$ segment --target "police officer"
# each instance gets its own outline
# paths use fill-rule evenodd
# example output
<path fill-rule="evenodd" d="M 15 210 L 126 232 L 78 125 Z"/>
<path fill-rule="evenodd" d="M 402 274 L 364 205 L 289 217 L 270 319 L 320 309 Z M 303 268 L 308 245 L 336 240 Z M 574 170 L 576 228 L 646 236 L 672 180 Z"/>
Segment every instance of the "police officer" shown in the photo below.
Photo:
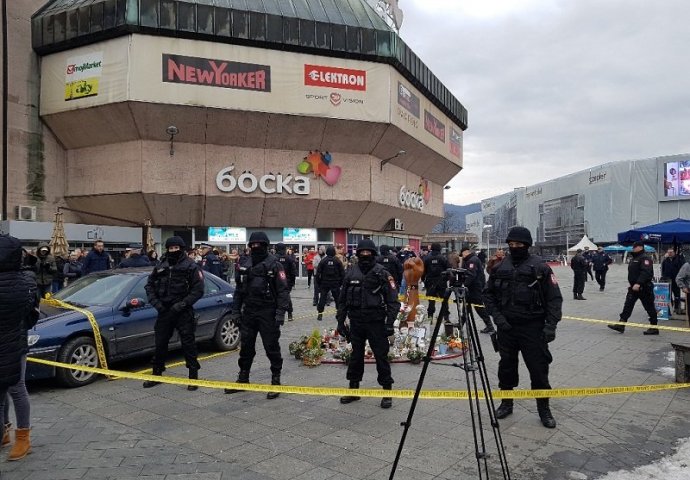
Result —
<path fill-rule="evenodd" d="M 450 267 L 447 260 L 441 253 L 441 245 L 438 243 L 433 243 L 431 247 L 431 253 L 424 258 L 424 272 L 422 276 L 422 280 L 425 286 L 427 295 L 431 297 L 443 297 L 446 287 L 446 281 L 441 274 Z M 432 319 L 435 312 L 436 300 L 429 300 L 428 309 L 427 311 L 429 319 Z"/>
<path fill-rule="evenodd" d="M 326 250 L 326 256 L 319 261 L 315 276 L 315 285 L 317 285 L 320 291 L 319 300 L 317 308 L 318 313 L 317 320 L 321 321 L 323 317 L 323 313 L 329 294 L 331 295 L 336 302 L 336 309 L 344 274 L 345 274 L 343 265 L 335 256 L 336 252 L 334 246 L 329 246 Z"/>
<path fill-rule="evenodd" d="M 498 369 L 499 387 L 503 390 L 511 390 L 518 385 L 518 355 L 521 351 L 530 376 L 532 389 L 551 389 L 548 377 L 549 368 L 552 358 L 547 345 L 555 339 L 556 326 L 561 318 L 562 297 L 556 278 L 551 269 L 540 257 L 529 253 L 529 248 L 532 244 L 532 238 L 529 230 L 523 227 L 512 227 L 506 239 L 510 252 L 491 273 L 484 294 L 484 301 L 498 328 L 498 342 L 500 358 Z M 536 403 L 542 424 L 548 428 L 555 428 L 556 422 L 550 410 L 548 398 L 539 398 Z M 502 419 L 513 413 L 513 399 L 504 399 L 496 411 L 496 417 Z"/>
<path fill-rule="evenodd" d="M 589 267 L 589 263 L 582 253 L 582 249 L 578 249 L 575 256 L 571 260 L 571 268 L 574 272 L 573 295 L 575 300 L 587 300 L 583 297 L 583 293 Z"/>
<path fill-rule="evenodd" d="M 390 247 L 386 245 L 380 245 L 380 254 L 377 258 L 377 263 L 384 267 L 393 277 L 397 285 L 401 285 L 403 273 L 403 269 L 402 265 L 396 256 L 390 252 Z"/>
<path fill-rule="evenodd" d="M 154 326 L 155 340 L 155 351 L 153 359 L 153 375 L 162 375 L 168 350 L 168 343 L 174 331 L 178 330 L 190 379 L 197 379 L 200 365 L 197 359 L 197 350 L 195 340 L 195 316 L 192 306 L 204 295 L 204 275 L 198 265 L 185 255 L 185 241 L 176 235 L 166 240 L 165 246 L 167 251 L 160 263 L 152 272 L 145 287 L 149 303 L 159 312 Z M 143 387 L 149 388 L 159 384 L 157 381 L 145 381 Z M 196 386 L 189 385 L 187 390 L 197 390 Z"/>
<path fill-rule="evenodd" d="M 350 339 L 353 349 L 347 372 L 350 389 L 358 389 L 364 373 L 364 358 L 365 344 L 368 340 L 375 357 L 379 384 L 386 390 L 391 390 L 394 383 L 388 358 L 389 343 L 387 338 L 394 333 L 394 322 L 400 307 L 397 297 L 397 292 L 394 279 L 382 266 L 376 263 L 377 248 L 372 240 L 364 239 L 357 244 L 357 263 L 351 266 L 345 276 L 337 305 L 338 332 Z M 343 405 L 361 399 L 357 396 L 345 396 L 339 400 Z M 380 404 L 381 408 L 391 408 L 393 398 L 383 397 Z M 349 328 L 345 323 L 347 318 L 351 319 Z"/>
<path fill-rule="evenodd" d="M 491 334 L 496 333 L 490 317 L 484 305 L 482 297 L 482 292 L 485 286 L 486 280 L 483 267 L 483 263 L 475 252 L 468 247 L 462 247 L 461 252 L 463 260 L 463 268 L 467 271 L 465 275 L 464 285 L 466 288 L 466 298 L 468 302 L 474 309 L 483 321 L 486 327 L 480 331 L 482 333 Z"/>
<path fill-rule="evenodd" d="M 604 292 L 606 281 L 606 274 L 608 270 L 608 266 L 614 262 L 609 255 L 604 251 L 603 247 L 598 247 L 598 251 L 593 254 L 591 258 L 591 263 L 595 274 L 595 278 L 600 287 L 599 290 Z"/>
<path fill-rule="evenodd" d="M 275 248 L 276 252 L 276 257 L 282 265 L 286 275 L 288 288 L 288 294 L 294 289 L 296 279 L 297 265 L 293 256 L 288 254 L 285 244 L 281 243 L 277 243 Z M 293 321 L 293 306 L 291 298 L 290 298 L 287 311 L 288 321 Z"/>
<path fill-rule="evenodd" d="M 130 244 L 128 248 L 129 249 L 129 253 L 128 257 L 119 264 L 119 268 L 134 268 L 139 267 L 152 266 L 147 256 L 141 254 L 143 246 L 140 244 Z"/>
<path fill-rule="evenodd" d="M 269 240 L 264 232 L 259 231 L 251 234 L 249 241 L 251 254 L 242 258 L 236 277 L 236 288 L 232 314 L 233 320 L 240 325 L 241 344 L 238 364 L 240 369 L 236 383 L 249 383 L 250 370 L 256 353 L 255 347 L 257 334 L 260 334 L 265 351 L 271 365 L 272 385 L 280 385 L 281 372 L 283 361 L 279 344 L 280 328 L 284 323 L 285 315 L 290 303 L 290 299 L 287 276 L 280 261 L 268 252 Z M 276 399 L 280 393 L 268 392 L 267 399 Z M 235 393 L 242 390 L 226 389 L 225 393 Z"/>
<path fill-rule="evenodd" d="M 657 312 L 654 304 L 653 279 L 654 273 L 652 260 L 644 251 L 644 243 L 640 241 L 634 243 L 631 255 L 632 257 L 628 266 L 628 279 L 629 285 L 622 313 L 620 315 L 620 322 L 627 322 L 631 315 L 635 304 L 639 298 L 649 317 L 649 321 L 652 326 L 643 332 L 644 335 L 659 335 L 659 330 L 653 327 L 657 325 Z M 623 334 L 625 329 L 624 325 L 608 325 L 608 327 Z"/>
<path fill-rule="evenodd" d="M 203 270 L 208 272 L 220 278 L 223 278 L 222 263 L 220 259 L 213 251 L 211 245 L 205 244 L 200 245 L 201 258 L 200 265 Z"/>

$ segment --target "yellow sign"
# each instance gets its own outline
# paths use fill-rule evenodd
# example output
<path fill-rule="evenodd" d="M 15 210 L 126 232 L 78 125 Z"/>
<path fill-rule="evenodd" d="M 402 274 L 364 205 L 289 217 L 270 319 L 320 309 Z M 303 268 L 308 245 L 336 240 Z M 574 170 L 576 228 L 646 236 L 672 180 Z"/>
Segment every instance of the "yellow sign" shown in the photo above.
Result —
<path fill-rule="evenodd" d="M 67 83 L 65 86 L 65 101 L 98 95 L 99 78 L 95 77 L 96 78 L 91 78 L 79 80 Z"/>

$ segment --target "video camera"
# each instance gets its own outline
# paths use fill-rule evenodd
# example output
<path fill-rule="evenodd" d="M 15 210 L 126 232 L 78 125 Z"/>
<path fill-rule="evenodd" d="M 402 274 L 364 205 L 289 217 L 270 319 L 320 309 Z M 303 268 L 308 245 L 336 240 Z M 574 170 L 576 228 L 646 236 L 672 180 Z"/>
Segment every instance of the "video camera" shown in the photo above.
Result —
<path fill-rule="evenodd" d="M 449 268 L 441 273 L 441 277 L 446 281 L 448 281 L 451 287 L 459 287 L 464 286 L 464 282 L 467 274 L 467 270 L 463 268 Z"/>

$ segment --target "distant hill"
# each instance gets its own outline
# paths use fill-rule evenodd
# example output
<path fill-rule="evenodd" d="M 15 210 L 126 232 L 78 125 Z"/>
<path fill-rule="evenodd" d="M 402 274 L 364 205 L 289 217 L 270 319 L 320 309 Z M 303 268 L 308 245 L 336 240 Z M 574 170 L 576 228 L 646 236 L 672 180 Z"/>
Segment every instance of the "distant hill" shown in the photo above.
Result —
<path fill-rule="evenodd" d="M 475 203 L 467 205 L 457 205 L 445 203 L 444 207 L 446 214 L 446 220 L 438 224 L 433 230 L 434 233 L 441 233 L 445 229 L 447 233 L 452 233 L 465 232 L 465 216 L 468 214 L 475 213 L 481 211 L 481 207 L 480 203 Z"/>

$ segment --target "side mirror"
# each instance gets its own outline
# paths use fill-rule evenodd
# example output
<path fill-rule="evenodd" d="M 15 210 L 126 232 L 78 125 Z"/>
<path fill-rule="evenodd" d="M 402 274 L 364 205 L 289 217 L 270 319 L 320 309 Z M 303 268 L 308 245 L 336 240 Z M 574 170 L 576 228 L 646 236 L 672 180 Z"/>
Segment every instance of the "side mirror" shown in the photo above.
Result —
<path fill-rule="evenodd" d="M 145 299 L 139 298 L 132 298 L 127 301 L 123 308 L 123 310 L 127 311 L 143 307 L 146 303 Z"/>

